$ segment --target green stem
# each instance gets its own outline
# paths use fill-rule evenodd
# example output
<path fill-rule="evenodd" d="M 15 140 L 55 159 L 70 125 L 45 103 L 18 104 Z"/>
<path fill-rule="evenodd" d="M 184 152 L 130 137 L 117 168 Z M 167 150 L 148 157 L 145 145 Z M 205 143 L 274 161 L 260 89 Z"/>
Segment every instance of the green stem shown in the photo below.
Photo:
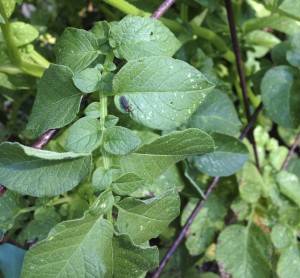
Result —
<path fill-rule="evenodd" d="M 42 67 L 46 69 L 47 68 L 48 68 L 50 64 L 51 63 L 47 60 L 41 55 L 33 49 L 30 53 L 30 57 L 38 64 Z"/>
<path fill-rule="evenodd" d="M 1 65 L 0 68 L 0 72 L 6 73 L 9 74 L 19 74 L 23 73 L 23 71 L 17 67 L 13 66 L 15 65 L 8 64 L 6 65 Z"/>
<path fill-rule="evenodd" d="M 124 0 L 104 0 L 104 2 L 108 4 L 125 13 L 125 14 L 129 14 L 137 16 L 150 16 L 151 14 L 141 10 L 137 8 L 133 5 Z"/>
<path fill-rule="evenodd" d="M 188 5 L 187 5 L 183 3 L 181 3 L 180 8 L 180 15 L 181 19 L 185 22 L 188 22 Z"/>

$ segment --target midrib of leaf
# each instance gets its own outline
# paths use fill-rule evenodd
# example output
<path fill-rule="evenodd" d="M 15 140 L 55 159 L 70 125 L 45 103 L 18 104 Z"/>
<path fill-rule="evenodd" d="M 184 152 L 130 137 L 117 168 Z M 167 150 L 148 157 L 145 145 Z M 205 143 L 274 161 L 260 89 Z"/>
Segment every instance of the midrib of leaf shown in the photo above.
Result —
<path fill-rule="evenodd" d="M 64 101 L 70 98 L 73 98 L 78 96 L 82 96 L 84 94 L 80 93 L 77 93 L 70 96 L 66 97 L 65 97 L 61 99 L 56 102 L 51 104 L 50 107 L 53 106 L 54 106 L 59 103 Z"/>
<path fill-rule="evenodd" d="M 148 208 L 144 213 L 144 214 L 140 214 L 134 213 L 124 209 L 122 207 L 118 206 L 117 205 L 118 209 L 119 209 L 126 212 L 126 214 L 129 214 L 134 216 L 138 216 L 144 219 L 147 219 L 152 221 L 154 220 L 159 222 L 163 222 L 165 221 L 164 219 L 162 220 L 155 218 L 151 218 L 147 216 L 143 215 L 146 213 L 153 207 Z"/>

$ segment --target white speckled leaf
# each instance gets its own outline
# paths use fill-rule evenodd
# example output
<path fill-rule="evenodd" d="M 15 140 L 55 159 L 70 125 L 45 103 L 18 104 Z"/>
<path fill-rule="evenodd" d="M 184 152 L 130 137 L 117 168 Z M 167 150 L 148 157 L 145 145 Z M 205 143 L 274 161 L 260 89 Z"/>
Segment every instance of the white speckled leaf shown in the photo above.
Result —
<path fill-rule="evenodd" d="M 120 111 L 126 112 L 120 101 L 120 97 L 124 96 L 127 100 L 132 111 L 129 114 L 133 120 L 148 127 L 161 130 L 171 129 L 179 126 L 189 118 L 195 111 L 209 92 L 214 88 L 213 84 L 206 80 L 204 76 L 197 70 L 185 62 L 168 57 L 147 57 L 129 61 L 116 75 L 113 82 L 113 90 L 115 94 L 115 104 Z"/>
<path fill-rule="evenodd" d="M 18 143 L 2 143 L 0 146 L 0 151 L 1 155 L 0 160 L 0 184 L 4 185 L 9 189 L 17 192 L 21 194 L 39 197 L 46 196 L 54 196 L 72 189 L 73 188 L 86 178 L 89 173 L 91 164 L 91 157 L 89 154 L 61 153 L 39 150 L 24 146 Z"/>
<path fill-rule="evenodd" d="M 120 233 L 124 233 L 130 235 L 130 236 L 136 244 L 140 244 L 158 236 L 160 232 L 167 228 L 170 223 L 180 214 L 180 201 L 178 193 L 174 191 L 168 191 L 161 195 L 144 201 L 130 197 L 123 200 L 118 204 L 118 213 L 117 226 Z"/>
<path fill-rule="evenodd" d="M 119 22 L 117 24 L 111 25 L 110 37 L 109 41 L 111 46 L 114 48 L 114 54 L 119 58 L 125 58 L 126 60 L 130 60 L 142 57 L 153 56 L 173 56 L 175 52 L 180 48 L 180 43 L 169 29 L 163 25 L 160 21 L 147 17 L 143 17 L 128 15 Z"/>

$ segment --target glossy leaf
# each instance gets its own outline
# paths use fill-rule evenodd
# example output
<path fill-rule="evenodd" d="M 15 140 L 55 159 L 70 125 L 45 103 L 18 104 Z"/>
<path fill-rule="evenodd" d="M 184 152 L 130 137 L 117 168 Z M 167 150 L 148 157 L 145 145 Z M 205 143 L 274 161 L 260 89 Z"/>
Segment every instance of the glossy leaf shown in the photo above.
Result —
<path fill-rule="evenodd" d="M 104 143 L 104 149 L 108 152 L 115 155 L 125 155 L 131 152 L 139 146 L 141 142 L 140 138 L 130 130 L 126 128 L 119 126 L 115 126 L 109 128 L 105 130 Z"/>
<path fill-rule="evenodd" d="M 5 20 L 3 19 L 7 18 L 8 20 L 12 14 L 15 8 L 16 2 L 18 1 L 14 0 L 4 0 L 6 1 L 2 1 L 3 8 L 3 12 L 6 14 L 0 14 L 0 23 L 5 23 Z"/>
<path fill-rule="evenodd" d="M 237 139 L 233 137 L 227 135 L 215 133 L 211 135 L 215 143 L 215 150 L 213 153 L 209 153 L 202 156 L 193 157 L 189 159 L 190 163 L 197 169 L 211 176 L 229 176 L 237 172 L 242 168 L 249 158 L 248 150 L 244 144 Z"/>
<path fill-rule="evenodd" d="M 0 146 L 0 151 L 1 155 L 0 160 L 0 184 L 4 184 L 9 189 L 24 195 L 37 196 L 35 197 L 50 196 L 54 196 L 72 189 L 78 184 L 86 178 L 90 170 L 91 160 L 91 156 L 87 154 L 61 153 L 39 150 L 24 146 L 18 143 L 2 143 Z"/>
<path fill-rule="evenodd" d="M 119 22 L 111 26 L 109 43 L 114 49 L 114 53 L 117 58 L 123 58 L 127 60 L 131 60 L 143 57 L 152 56 L 172 56 L 180 48 L 180 43 L 170 31 L 167 27 L 166 27 L 158 20 L 146 17 L 133 16 L 129 15 L 124 18 Z"/>
<path fill-rule="evenodd" d="M 130 117 L 135 121 L 151 128 L 162 130 L 172 129 L 179 126 L 191 116 L 202 102 L 209 92 L 213 89 L 214 85 L 205 79 L 205 78 L 197 69 L 182 61 L 173 59 L 169 57 L 148 57 L 130 61 L 116 74 L 113 83 L 113 88 L 115 95 L 115 103 L 118 109 L 122 112 L 126 112 L 120 100 L 121 95 L 126 98 L 131 108 Z"/>
<path fill-rule="evenodd" d="M 112 172 L 109 168 L 108 170 L 102 167 L 98 167 L 94 172 L 92 178 L 92 182 L 93 186 L 96 190 L 97 191 L 102 191 L 106 189 L 112 182 L 113 177 L 112 176 Z"/>
<path fill-rule="evenodd" d="M 191 117 L 185 125 L 194 128 L 198 128 L 208 133 L 215 132 L 234 136 L 238 134 L 241 126 L 241 123 L 238 118 L 233 104 L 229 97 L 224 93 L 218 90 L 214 90 L 213 92 L 209 94 L 204 100 L 200 106 L 196 111 Z"/>
<path fill-rule="evenodd" d="M 133 153 L 125 157 L 121 157 L 119 163 L 125 173 L 134 173 L 147 181 L 151 183 L 167 170 L 169 167 L 191 155 L 202 155 L 206 153 L 214 151 L 214 143 L 211 137 L 207 134 L 197 129 L 189 129 L 180 132 L 176 131 L 161 137 L 153 141 L 152 143 L 144 145 Z"/>
<path fill-rule="evenodd" d="M 27 128 L 33 132 L 37 137 L 50 129 L 59 128 L 69 124 L 75 117 L 79 109 L 81 99 L 83 95 L 74 85 L 72 80 L 73 72 L 68 68 L 61 65 L 51 65 L 45 72 L 38 85 L 38 89 L 37 96 L 34 103 L 32 112 L 30 116 Z"/>
<path fill-rule="evenodd" d="M 300 84 L 298 80 L 299 76 L 293 68 L 286 66 L 279 66 L 269 70 L 265 75 L 261 82 L 261 86 L 262 100 L 265 108 L 268 114 L 273 121 L 278 124 L 284 127 L 289 128 L 297 128 L 300 123 L 300 117 L 298 112 L 298 108 L 300 105 L 300 97 L 298 93 L 299 92 Z"/>
<path fill-rule="evenodd" d="M 112 188 L 115 193 L 119 195 L 127 195 L 135 191 L 139 188 L 144 184 L 144 180 L 138 176 L 132 173 L 128 173 L 123 175 L 113 182 L 113 184 Z"/>
<path fill-rule="evenodd" d="M 240 225 L 233 225 L 226 228 L 221 233 L 218 240 L 217 251 L 217 261 L 224 266 L 226 272 L 234 278 L 247 277 L 251 278 L 260 277 L 270 277 L 270 255 L 272 247 L 268 238 L 261 229 L 253 225 L 249 227 L 244 227 Z"/>
<path fill-rule="evenodd" d="M 68 27 L 70 28 L 66 28 L 56 45 L 54 50 L 57 58 L 57 63 L 67 66 L 74 72 L 80 72 L 94 61 L 97 57 L 99 53 L 97 40 L 95 36 L 91 33 L 87 31 L 80 29 L 72 28 Z"/>
<path fill-rule="evenodd" d="M 293 16 L 299 19 L 300 19 L 300 3 L 298 1 L 290 0 L 284 0 L 280 2 L 279 9 L 285 13 Z"/>
<path fill-rule="evenodd" d="M 2 244 L 4 245 L 0 245 L 0 270 L 3 274 L 5 278 L 19 278 L 20 276 L 23 261 L 26 251 L 13 245 L 9 244 Z"/>
<path fill-rule="evenodd" d="M 99 120 L 91 117 L 83 117 L 77 121 L 71 126 L 66 142 L 65 146 L 66 150 L 75 152 L 80 153 L 87 153 L 91 152 L 101 145 L 102 141 L 103 135 L 102 131 L 100 129 L 100 125 Z"/>
<path fill-rule="evenodd" d="M 288 225 L 279 223 L 272 228 L 271 237 L 272 242 L 274 245 L 276 249 L 284 249 L 292 245 L 295 241 L 295 237 L 293 233 L 291 228 Z"/>
<path fill-rule="evenodd" d="M 120 233 L 128 234 L 136 244 L 140 244 L 158 236 L 160 232 L 167 228 L 170 223 L 179 215 L 180 203 L 179 195 L 174 191 L 167 191 L 162 195 L 143 201 L 130 197 L 125 199 L 118 203 L 117 207 L 118 209 L 118 213 L 117 226 Z"/>
<path fill-rule="evenodd" d="M 95 68 L 88 68 L 74 74 L 73 78 L 72 78 L 75 85 L 81 92 L 86 93 L 91 93 L 99 89 L 100 85 L 99 84 L 101 79 L 101 75 L 100 71 Z"/>

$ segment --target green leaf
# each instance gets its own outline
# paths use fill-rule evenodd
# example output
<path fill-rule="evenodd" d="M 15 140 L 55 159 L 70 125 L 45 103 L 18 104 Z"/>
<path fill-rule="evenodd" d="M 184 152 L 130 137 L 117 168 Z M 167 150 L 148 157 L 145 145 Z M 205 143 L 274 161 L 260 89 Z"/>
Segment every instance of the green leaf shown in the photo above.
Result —
<path fill-rule="evenodd" d="M 31 221 L 23 228 L 18 236 L 18 241 L 24 244 L 26 240 L 31 240 L 36 238 L 40 241 L 44 239 L 48 236 L 48 234 L 53 227 L 61 221 L 60 215 L 56 212 L 54 207 L 41 207 L 36 210 L 34 215 L 34 219 Z"/>
<path fill-rule="evenodd" d="M 80 72 L 94 61 L 97 57 L 99 53 L 97 40 L 95 36 L 91 33 L 87 31 L 80 29 L 72 28 L 68 27 L 70 28 L 66 28 L 56 45 L 54 49 L 58 63 L 69 67 L 72 71 L 76 72 Z"/>
<path fill-rule="evenodd" d="M 0 226 L 1 230 L 7 231 L 8 230 L 13 226 L 15 218 L 19 215 L 20 210 L 25 206 L 25 202 L 24 201 L 19 194 L 15 194 L 17 193 L 11 191 L 7 191 L 4 195 L 0 197 L 0 212 L 1 210 L 0 219 Z"/>
<path fill-rule="evenodd" d="M 123 200 L 117 204 L 118 212 L 117 226 L 120 233 L 128 234 L 136 244 L 140 244 L 158 236 L 180 213 L 180 201 L 178 193 L 174 191 L 168 191 L 161 195 L 144 201 L 130 197 Z"/>
<path fill-rule="evenodd" d="M 91 103 L 85 108 L 84 113 L 86 116 L 95 118 L 99 118 L 100 116 L 100 103 L 98 102 L 93 102 Z"/>
<path fill-rule="evenodd" d="M 264 182 L 262 178 L 255 165 L 249 162 L 250 163 L 246 163 L 242 170 L 237 174 L 238 181 L 239 185 L 239 189 L 240 197 L 245 201 L 248 203 L 256 203 L 261 196 L 263 188 L 264 188 Z"/>
<path fill-rule="evenodd" d="M 124 234 L 113 237 L 112 245 L 113 249 L 113 275 L 107 277 L 114 277 L 118 278 L 129 277 L 143 277 L 142 275 L 149 270 L 154 268 L 158 266 L 159 261 L 159 253 L 157 247 L 143 247 L 135 245 L 132 240 L 129 236 Z"/>
<path fill-rule="evenodd" d="M 88 274 L 92 277 L 124 277 L 123 274 L 126 273 L 126 277 L 137 277 L 144 272 L 157 266 L 158 260 L 158 252 L 156 247 L 143 247 L 135 246 L 127 235 L 113 236 L 113 225 L 101 216 L 112 208 L 111 193 L 104 192 L 102 198 L 98 199 L 92 211 L 86 213 L 82 219 L 63 222 L 55 227 L 50 233 L 47 239 L 38 243 L 31 248 L 26 255 L 22 272 L 24 277 L 30 276 L 57 277 L 67 277 L 75 275 L 78 277 L 84 277 Z"/>
<path fill-rule="evenodd" d="M 198 129 L 188 129 L 180 132 L 176 131 L 161 137 L 153 141 L 152 143 L 144 145 L 133 153 L 125 157 L 121 157 L 119 161 L 124 173 L 134 173 L 147 181 L 151 183 L 166 171 L 171 166 L 191 155 L 202 155 L 206 153 L 214 151 L 214 143 L 211 137 Z"/>
<path fill-rule="evenodd" d="M 299 19 L 297 20 L 300 20 L 300 3 L 299 1 L 289 0 L 282 0 L 279 6 L 279 10 L 283 11 L 285 13 L 295 17 Z"/>
<path fill-rule="evenodd" d="M 199 157 L 200 156 L 190 158 L 189 160 L 195 168 L 211 176 L 229 176 L 239 171 L 244 165 L 248 161 L 249 157 L 248 151 L 246 147 L 242 142 L 235 138 L 224 134 L 213 133 L 211 135 L 215 143 L 215 150 L 213 153 L 209 153 Z"/>
<path fill-rule="evenodd" d="M 87 68 L 83 70 L 74 74 L 73 79 L 73 81 L 75 85 L 81 92 L 86 93 L 91 93 L 99 89 L 99 85 L 101 78 L 101 73 L 95 68 Z"/>
<path fill-rule="evenodd" d="M 214 242 L 216 232 L 219 230 L 223 223 L 223 220 L 226 214 L 227 210 L 223 200 L 215 195 L 211 195 L 207 200 L 203 208 L 200 210 L 187 232 L 187 238 L 185 244 L 191 256 L 195 256 L 199 255 L 205 252 L 205 251 L 210 244 Z M 194 209 L 199 200 L 197 199 L 191 199 L 184 209 L 181 218 L 181 226 L 183 226 Z"/>
<path fill-rule="evenodd" d="M 298 33 L 293 37 L 292 38 L 289 47 L 289 48 L 286 53 L 286 58 L 289 63 L 293 66 L 298 67 L 300 67 L 300 57 L 299 59 L 300 51 L 300 33 Z"/>
<path fill-rule="evenodd" d="M 244 227 L 240 225 L 233 225 L 226 228 L 221 233 L 218 240 L 217 251 L 217 261 L 224 266 L 226 272 L 234 278 L 246 277 L 250 278 L 263 277 L 270 277 L 270 256 L 272 249 L 272 247 L 268 238 L 261 229 L 256 226 L 252 225 L 249 227 Z"/>
<path fill-rule="evenodd" d="M 87 154 L 63 153 L 59 153 L 41 150 L 37 150 L 29 147 L 24 146 L 18 143 L 2 143 L 0 146 L 0 151 L 1 155 L 0 160 L 0 184 L 4 184 L 9 189 L 17 192 L 21 194 L 39 197 L 46 196 L 54 196 L 72 189 L 73 188 L 86 178 L 90 170 L 91 160 L 91 156 Z"/>
<path fill-rule="evenodd" d="M 168 57 L 146 57 L 140 59 L 129 61 L 116 75 L 113 81 L 113 90 L 115 94 L 115 103 L 117 107 L 121 112 L 126 112 L 120 101 L 120 96 L 123 95 L 128 101 L 132 111 L 129 114 L 133 120 L 148 127 L 160 130 L 165 130 L 174 128 L 179 126 L 191 116 L 196 110 L 210 91 L 214 88 L 213 84 L 206 80 L 204 76 L 197 70 L 185 62 Z"/>
<path fill-rule="evenodd" d="M 300 123 L 300 117 L 298 111 L 300 104 L 299 87 L 300 89 L 299 75 L 294 69 L 288 66 L 279 66 L 269 70 L 265 75 L 261 82 L 261 86 L 262 100 L 265 108 L 268 114 L 273 121 L 278 124 L 284 127 L 289 128 L 297 128 Z"/>
<path fill-rule="evenodd" d="M 241 126 L 241 123 L 238 118 L 233 104 L 229 97 L 224 93 L 216 89 L 206 97 L 200 106 L 196 111 L 191 117 L 185 125 L 189 127 L 202 129 L 204 131 L 209 133 L 211 132 L 215 132 L 234 136 L 238 134 Z"/>
<path fill-rule="evenodd" d="M 159 21 L 148 17 L 133 16 L 129 15 L 124 18 L 116 24 L 112 25 L 111 26 L 109 42 L 114 49 L 114 53 L 117 58 L 131 60 L 138 58 L 152 56 L 173 56 L 175 52 L 179 49 L 180 43 L 170 31 L 170 30 Z"/>
<path fill-rule="evenodd" d="M 280 278 L 292 278 L 299 277 L 300 275 L 300 248 L 299 244 L 295 244 L 283 252 L 280 256 L 277 266 L 277 274 L 278 274 Z"/>
<path fill-rule="evenodd" d="M 33 132 L 37 136 L 39 136 L 50 129 L 63 127 L 71 122 L 75 117 L 80 107 L 80 102 L 83 95 L 74 85 L 72 79 L 73 74 L 71 70 L 65 66 L 52 64 L 45 72 L 38 85 L 37 96 L 34 103 L 32 112 L 30 116 L 27 128 Z"/>
<path fill-rule="evenodd" d="M 14 40 L 16 44 L 19 47 L 28 44 L 33 41 L 38 37 L 39 33 L 34 27 L 29 24 L 27 24 L 23 22 L 12 22 L 10 25 L 12 29 Z"/>
<path fill-rule="evenodd" d="M 109 35 L 110 27 L 107 21 L 98 21 L 100 22 L 96 22 L 92 29 L 90 31 L 96 38 L 99 45 L 100 45 L 108 41 Z"/>
<path fill-rule="evenodd" d="M 109 128 L 105 130 L 104 141 L 104 149 L 108 152 L 115 155 L 126 155 L 131 152 L 139 146 L 141 142 L 140 138 L 130 130 L 126 128 L 119 126 L 115 126 Z"/>
<path fill-rule="evenodd" d="M 106 189 L 112 182 L 113 177 L 112 176 L 112 172 L 110 169 L 106 169 L 102 167 L 98 167 L 94 172 L 92 178 L 92 182 L 93 186 L 96 190 L 97 191 L 102 191 Z"/>
<path fill-rule="evenodd" d="M 90 117 L 83 117 L 77 121 L 71 126 L 65 145 L 66 150 L 81 153 L 87 153 L 91 152 L 101 145 L 103 136 L 102 130 L 101 132 L 100 128 L 100 124 L 98 120 L 94 118 Z"/>
<path fill-rule="evenodd" d="M 300 206 L 300 183 L 298 178 L 296 175 L 283 171 L 285 172 L 280 172 L 277 176 L 277 182 L 279 183 L 280 189 L 281 192 L 295 203 L 299 208 Z"/>
<path fill-rule="evenodd" d="M 248 44 L 252 46 L 255 45 L 265 47 L 269 49 L 273 48 L 274 47 L 281 42 L 276 36 L 268 32 L 259 30 L 255 30 L 245 35 L 247 36 L 244 37 L 244 38 Z"/>
<path fill-rule="evenodd" d="M 15 246 L 10 244 L 2 244 L 4 245 L 0 245 L 0 269 L 5 278 L 19 278 L 20 276 L 23 261 L 26 251 Z"/>
<path fill-rule="evenodd" d="M 107 128 L 115 126 L 119 120 L 119 118 L 113 115 L 107 115 L 105 118 L 105 127 Z"/>
<path fill-rule="evenodd" d="M 128 173 L 123 175 L 113 182 L 113 184 L 112 188 L 115 193 L 119 195 L 127 195 L 135 191 L 139 188 L 144 184 L 144 179 L 143 179 L 136 175 L 132 173 Z"/>
<path fill-rule="evenodd" d="M 63 222 L 55 227 L 50 233 L 47 239 L 36 244 L 26 254 L 22 271 L 22 275 L 26 277 L 43 275 L 45 278 L 54 276 L 59 277 L 65 277 L 72 276 L 76 273 L 76 277 L 85 277 L 88 272 L 93 277 L 105 277 L 106 273 L 112 272 L 111 263 L 112 250 L 111 245 L 113 234 L 113 227 L 111 223 L 104 219 L 87 214 L 84 218 L 77 220 Z"/>
<path fill-rule="evenodd" d="M 1 1 L 3 6 L 3 12 L 6 14 L 0 14 L 0 23 L 5 23 L 5 20 L 3 19 L 9 19 L 13 12 L 15 8 L 16 2 L 16 0 L 4 0 L 6 1 Z"/>
<path fill-rule="evenodd" d="M 295 237 L 291 229 L 288 225 L 280 223 L 278 223 L 272 228 L 271 237 L 272 242 L 274 245 L 276 249 L 284 249 L 292 245 L 295 241 Z"/>

